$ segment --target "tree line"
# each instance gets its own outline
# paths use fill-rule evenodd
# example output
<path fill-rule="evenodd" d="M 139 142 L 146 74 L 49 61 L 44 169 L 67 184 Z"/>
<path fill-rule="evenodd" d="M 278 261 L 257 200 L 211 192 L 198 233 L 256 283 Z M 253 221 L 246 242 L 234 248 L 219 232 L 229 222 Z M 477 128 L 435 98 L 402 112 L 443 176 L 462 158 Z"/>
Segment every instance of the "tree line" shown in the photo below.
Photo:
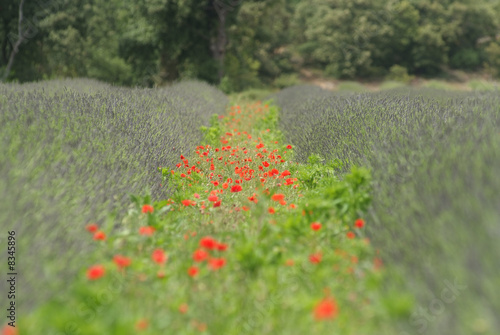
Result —
<path fill-rule="evenodd" d="M 436 76 L 448 69 L 459 69 L 467 71 L 482 71 L 500 77 L 500 2 L 495 0 L 36 0 L 3 0 L 0 4 L 0 78 L 21 82 L 62 77 L 90 77 L 117 84 L 135 86 L 155 86 L 185 78 L 198 78 L 218 85 L 226 91 L 238 91 L 247 88 L 291 82 L 304 67 L 337 79 L 382 78 L 396 68 L 411 75 Z"/>

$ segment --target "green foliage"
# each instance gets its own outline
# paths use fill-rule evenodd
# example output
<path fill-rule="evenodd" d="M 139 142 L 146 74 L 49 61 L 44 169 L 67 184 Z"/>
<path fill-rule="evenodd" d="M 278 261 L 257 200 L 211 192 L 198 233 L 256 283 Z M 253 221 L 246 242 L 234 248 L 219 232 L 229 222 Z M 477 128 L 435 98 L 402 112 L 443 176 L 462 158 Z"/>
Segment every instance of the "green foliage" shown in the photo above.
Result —
<path fill-rule="evenodd" d="M 487 59 L 486 64 L 487 69 L 493 76 L 500 77 L 500 43 L 498 42 L 491 42 L 485 50 L 487 55 Z"/>
<path fill-rule="evenodd" d="M 472 90 L 483 91 L 493 91 L 498 89 L 498 84 L 496 84 L 492 82 L 481 80 L 472 80 L 470 81 L 469 82 L 469 86 Z"/>
<path fill-rule="evenodd" d="M 414 76 L 409 75 L 407 70 L 405 67 L 398 65 L 394 65 L 389 69 L 389 73 L 386 77 L 386 79 L 395 81 L 407 84 L 413 80 Z"/>
<path fill-rule="evenodd" d="M 215 114 L 211 116 L 210 121 L 210 127 L 202 126 L 200 129 L 203 134 L 202 146 L 203 145 L 210 145 L 214 147 L 219 143 L 221 135 L 222 135 L 222 129 L 220 125 L 220 122 L 218 122 L 218 116 L 219 115 Z"/>
<path fill-rule="evenodd" d="M 384 81 L 380 86 L 380 90 L 389 90 L 401 88 L 407 87 L 408 86 L 399 81 Z"/>
<path fill-rule="evenodd" d="M 351 81 L 343 81 L 338 85 L 337 89 L 340 91 L 360 92 L 364 92 L 367 91 L 367 90 L 364 85 L 361 84 L 357 82 Z"/>
<path fill-rule="evenodd" d="M 299 79 L 297 74 L 282 74 L 274 80 L 273 85 L 274 86 L 281 89 L 299 84 Z"/>
<path fill-rule="evenodd" d="M 449 67 L 464 70 L 480 70 L 485 68 L 497 76 L 496 37 L 500 28 L 500 10 L 495 1 L 479 0 L 474 2 L 461 0 L 446 1 L 338 0 L 333 1 L 313 0 L 261 0 L 239 1 L 193 0 L 143 0 L 139 1 L 97 0 L 90 3 L 81 0 L 71 1 L 63 0 L 60 6 L 54 3 L 29 2 L 25 4 L 25 24 L 32 27 L 32 32 L 16 57 L 9 80 L 25 81 L 65 77 L 90 77 L 116 84 L 135 86 L 160 86 L 182 79 L 198 78 L 219 85 L 225 93 L 238 92 L 251 88 L 274 87 L 283 88 L 295 84 L 304 67 L 320 71 L 323 75 L 352 80 L 371 77 L 383 78 L 394 64 L 402 66 L 412 75 L 437 76 Z M 6 0 L 2 6 L 0 30 L 0 69 L 5 68 L 17 33 L 18 1 Z"/>

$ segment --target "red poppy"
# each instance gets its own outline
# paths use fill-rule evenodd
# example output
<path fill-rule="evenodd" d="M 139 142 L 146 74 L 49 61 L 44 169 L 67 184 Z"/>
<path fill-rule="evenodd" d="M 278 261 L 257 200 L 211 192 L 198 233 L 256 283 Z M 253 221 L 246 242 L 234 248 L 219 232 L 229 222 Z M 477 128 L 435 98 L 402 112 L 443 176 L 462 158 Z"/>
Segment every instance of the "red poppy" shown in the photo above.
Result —
<path fill-rule="evenodd" d="M 147 319 L 142 319 L 138 321 L 137 322 L 135 326 L 136 330 L 141 331 L 141 330 L 145 330 L 149 327 L 149 323 Z"/>
<path fill-rule="evenodd" d="M 291 175 L 291 173 L 287 170 L 284 171 L 280 174 L 284 177 Z"/>
<path fill-rule="evenodd" d="M 274 214 L 275 213 L 275 209 L 272 207 L 270 207 L 269 206 L 268 211 L 270 214 Z"/>
<path fill-rule="evenodd" d="M 211 259 L 210 259 L 209 263 L 212 270 L 216 270 L 223 267 L 226 263 L 226 260 L 223 258 L 213 258 Z"/>
<path fill-rule="evenodd" d="M 146 204 L 144 205 L 143 205 L 142 209 L 142 213 L 153 213 L 154 209 L 153 206 L 149 205 L 150 204 Z"/>
<path fill-rule="evenodd" d="M 272 196 L 272 200 L 274 201 L 278 201 L 280 202 L 284 200 L 284 194 L 275 194 Z"/>
<path fill-rule="evenodd" d="M 291 145 L 287 145 L 286 149 L 287 148 L 288 149 L 292 149 L 292 146 Z"/>
<path fill-rule="evenodd" d="M 183 314 L 187 313 L 188 309 L 188 305 L 185 303 L 184 303 L 180 305 L 179 308 L 179 312 Z"/>
<path fill-rule="evenodd" d="M 208 252 L 204 251 L 206 250 L 199 249 L 194 252 L 192 257 L 195 262 L 201 262 L 207 259 L 209 256 Z"/>
<path fill-rule="evenodd" d="M 159 264 L 165 264 L 167 260 L 167 256 L 165 252 L 161 249 L 155 249 L 152 254 L 151 256 L 154 262 L 155 262 Z"/>
<path fill-rule="evenodd" d="M 216 207 L 220 207 L 221 203 L 220 199 L 219 201 L 213 203 L 213 207 L 216 208 Z"/>
<path fill-rule="evenodd" d="M 120 255 L 115 255 L 113 259 L 114 263 L 120 268 L 124 268 L 130 266 L 131 264 L 131 259 L 127 257 Z"/>
<path fill-rule="evenodd" d="M 320 230 L 322 226 L 321 223 L 317 222 L 313 222 L 311 225 L 311 230 L 312 228 L 315 232 L 316 231 Z"/>
<path fill-rule="evenodd" d="M 98 231 L 94 233 L 93 239 L 96 240 L 104 240 L 106 239 L 106 235 L 105 233 L 101 231 Z"/>
<path fill-rule="evenodd" d="M 88 224 L 86 227 L 86 230 L 91 233 L 95 233 L 98 229 L 98 228 L 97 224 L 93 223 L 92 224 Z"/>
<path fill-rule="evenodd" d="M 199 270 L 197 267 L 193 266 L 191 266 L 188 270 L 188 275 L 192 277 L 196 276 L 198 274 Z"/>
<path fill-rule="evenodd" d="M 192 205 L 192 204 L 191 200 L 182 200 L 181 202 L 184 206 L 188 206 Z"/>
<path fill-rule="evenodd" d="M 359 228 L 363 228 L 363 227 L 365 224 L 364 220 L 360 218 L 356 220 L 355 223 L 355 227 Z"/>
<path fill-rule="evenodd" d="M 91 266 L 87 271 L 87 278 L 90 280 L 96 280 L 104 276 L 105 272 L 105 267 L 102 265 L 93 265 L 95 266 Z"/>
<path fill-rule="evenodd" d="M 209 236 L 207 236 L 200 239 L 200 244 L 199 242 L 200 247 L 201 247 L 205 248 L 209 250 L 213 250 L 217 247 L 218 243 L 216 240 Z"/>
<path fill-rule="evenodd" d="M 348 233 L 347 231 L 346 237 L 349 239 L 353 239 L 355 238 L 355 234 L 353 232 L 349 231 Z"/>
<path fill-rule="evenodd" d="M 217 243 L 217 247 L 216 245 L 217 250 L 222 251 L 226 251 L 228 247 L 228 245 L 223 243 Z"/>
<path fill-rule="evenodd" d="M 316 306 L 314 310 L 314 318 L 319 321 L 324 320 L 333 319 L 337 317 L 339 310 L 338 306 L 336 302 L 333 298 L 326 298 L 319 302 Z"/>
<path fill-rule="evenodd" d="M 231 192 L 233 192 L 233 193 L 242 191 L 242 186 L 240 185 L 233 185 L 231 188 Z"/>
<path fill-rule="evenodd" d="M 200 195 L 196 193 L 195 192 L 194 197 L 197 199 L 201 198 L 200 197 Z"/>
<path fill-rule="evenodd" d="M 211 195 L 208 197 L 208 201 L 214 202 L 218 201 L 218 197 L 215 195 Z"/>
<path fill-rule="evenodd" d="M 3 335 L 18 335 L 18 333 L 17 328 L 13 327 L 9 325 L 6 325 L 2 328 L 1 333 Z"/>
<path fill-rule="evenodd" d="M 309 258 L 310 262 L 314 264 L 320 263 L 322 258 L 322 254 L 320 253 L 316 253 L 309 256 Z"/>
<path fill-rule="evenodd" d="M 155 230 L 155 228 L 151 226 L 143 226 L 139 228 L 139 234 L 145 236 L 152 236 Z"/>

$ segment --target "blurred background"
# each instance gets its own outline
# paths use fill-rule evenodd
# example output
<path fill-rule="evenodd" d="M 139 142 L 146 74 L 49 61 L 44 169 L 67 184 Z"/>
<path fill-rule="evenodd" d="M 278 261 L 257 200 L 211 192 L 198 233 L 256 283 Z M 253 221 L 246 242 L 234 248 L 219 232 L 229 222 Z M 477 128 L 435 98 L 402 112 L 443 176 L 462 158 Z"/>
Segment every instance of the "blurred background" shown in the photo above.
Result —
<path fill-rule="evenodd" d="M 152 87 L 187 78 L 200 79 L 219 86 L 226 93 L 238 92 L 250 88 L 281 88 L 303 82 L 315 84 L 328 89 L 338 89 L 339 80 L 347 80 L 347 88 L 362 89 L 349 81 L 363 81 L 365 89 L 377 88 L 381 82 L 389 80 L 388 87 L 397 83 L 440 86 L 429 78 L 445 80 L 455 88 L 479 88 L 500 75 L 500 1 L 494 0 L 188 0 L 22 0 L 1 0 L 0 5 L 0 76 L 6 80 L 22 82 L 65 77 L 88 77 L 119 85 Z M 22 22 L 19 26 L 20 6 L 22 10 Z"/>

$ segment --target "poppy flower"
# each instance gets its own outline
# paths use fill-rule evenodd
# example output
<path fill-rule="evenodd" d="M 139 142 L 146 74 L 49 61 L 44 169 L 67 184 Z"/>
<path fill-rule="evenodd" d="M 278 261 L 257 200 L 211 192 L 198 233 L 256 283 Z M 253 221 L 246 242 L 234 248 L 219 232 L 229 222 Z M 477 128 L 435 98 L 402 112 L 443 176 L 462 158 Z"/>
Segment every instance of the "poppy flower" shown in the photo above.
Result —
<path fill-rule="evenodd" d="M 208 197 L 208 201 L 214 202 L 218 201 L 218 197 L 215 195 L 211 195 Z"/>
<path fill-rule="evenodd" d="M 287 170 L 286 170 L 282 172 L 281 175 L 281 176 L 285 177 L 291 175 L 291 173 Z"/>
<path fill-rule="evenodd" d="M 291 145 L 287 145 L 286 149 L 287 148 L 288 149 L 292 149 L 292 146 Z"/>
<path fill-rule="evenodd" d="M 197 200 L 198 199 L 200 198 L 200 195 L 197 193 L 195 193 L 194 196 Z"/>
<path fill-rule="evenodd" d="M 355 222 L 355 227 L 358 228 L 363 228 L 363 227 L 365 224 L 364 220 L 360 218 L 361 219 L 357 219 Z"/>
<path fill-rule="evenodd" d="M 179 312 L 183 314 L 187 313 L 188 309 L 188 305 L 185 303 L 184 303 L 180 305 L 179 308 Z"/>
<path fill-rule="evenodd" d="M 322 258 L 322 254 L 320 253 L 316 253 L 309 256 L 309 258 L 310 262 L 314 264 L 320 263 Z"/>
<path fill-rule="evenodd" d="M 91 233 L 95 233 L 98 229 L 98 228 L 97 224 L 93 223 L 92 224 L 88 224 L 86 227 L 86 230 Z"/>
<path fill-rule="evenodd" d="M 3 335 L 18 335 L 18 333 L 17 328 L 13 327 L 9 325 L 6 325 L 2 328 L 1 333 Z"/>
<path fill-rule="evenodd" d="M 201 262 L 207 259 L 209 256 L 208 252 L 204 251 L 206 250 L 199 249 L 194 252 L 192 257 L 195 262 Z"/>
<path fill-rule="evenodd" d="M 193 266 L 191 266 L 188 270 L 188 275 L 192 277 L 196 276 L 199 272 L 199 269 L 197 267 Z"/>
<path fill-rule="evenodd" d="M 150 204 L 146 204 L 144 205 L 143 205 L 142 209 L 142 213 L 153 213 L 154 209 L 153 206 L 149 205 Z"/>
<path fill-rule="evenodd" d="M 182 200 L 181 202 L 184 206 L 188 206 L 192 205 L 192 204 L 191 200 Z"/>
<path fill-rule="evenodd" d="M 233 193 L 242 191 L 242 186 L 240 185 L 233 185 L 231 188 L 231 192 L 233 192 Z"/>
<path fill-rule="evenodd" d="M 347 231 L 346 237 L 349 239 L 353 239 L 355 238 L 355 234 L 353 232 L 349 231 L 348 233 Z"/>
<path fill-rule="evenodd" d="M 167 256 L 165 252 L 161 249 L 155 249 L 152 254 L 151 256 L 154 262 L 161 265 L 161 264 L 165 264 L 167 260 Z"/>
<path fill-rule="evenodd" d="M 200 247 L 205 248 L 209 250 L 213 250 L 217 247 L 218 243 L 216 240 L 209 236 L 207 236 L 202 238 L 201 238 L 199 243 Z"/>
<path fill-rule="evenodd" d="M 311 229 L 315 231 L 316 231 L 320 230 L 322 226 L 321 223 L 317 222 L 313 222 L 311 225 Z"/>
<path fill-rule="evenodd" d="M 220 207 L 221 203 L 220 199 L 219 201 L 213 203 L 213 207 L 215 208 Z"/>
<path fill-rule="evenodd" d="M 317 304 L 314 310 L 314 317 L 317 321 L 324 320 L 333 319 L 337 317 L 339 310 L 338 306 L 336 302 L 333 298 L 326 298 Z"/>
<path fill-rule="evenodd" d="M 272 200 L 275 201 L 280 202 L 284 200 L 284 194 L 275 194 L 272 196 Z"/>
<path fill-rule="evenodd" d="M 149 323 L 147 319 L 142 319 L 138 321 L 137 322 L 135 326 L 136 330 L 141 331 L 141 330 L 145 330 L 149 327 Z"/>
<path fill-rule="evenodd" d="M 151 226 L 143 226 L 139 228 L 139 234 L 145 236 L 152 236 L 155 230 L 155 228 Z"/>
<path fill-rule="evenodd" d="M 226 264 L 226 260 L 223 258 L 212 258 L 211 260 L 210 258 L 209 264 L 212 270 L 216 270 L 221 268 Z"/>
<path fill-rule="evenodd" d="M 98 231 L 94 233 L 93 239 L 96 240 L 104 240 L 106 239 L 106 235 L 105 233 L 101 231 Z"/>
<path fill-rule="evenodd" d="M 227 182 L 222 184 L 223 189 L 227 189 L 229 185 L 228 184 Z"/>
<path fill-rule="evenodd" d="M 93 265 L 95 266 L 91 266 L 87 271 L 87 278 L 90 280 L 96 280 L 104 276 L 105 272 L 105 269 L 103 265 Z"/>
<path fill-rule="evenodd" d="M 226 251 L 228 247 L 228 245 L 223 243 L 217 243 L 216 249 L 220 251 Z"/>
<path fill-rule="evenodd" d="M 127 257 L 120 255 L 115 255 L 113 259 L 114 263 L 120 268 L 124 268 L 127 267 L 131 265 L 131 259 Z"/>
<path fill-rule="evenodd" d="M 275 213 L 275 209 L 272 207 L 270 207 L 269 206 L 268 211 L 270 214 L 274 214 Z"/>
<path fill-rule="evenodd" d="M 383 265 L 383 263 L 381 259 L 379 258 L 374 258 L 374 269 L 376 270 L 380 269 Z"/>

